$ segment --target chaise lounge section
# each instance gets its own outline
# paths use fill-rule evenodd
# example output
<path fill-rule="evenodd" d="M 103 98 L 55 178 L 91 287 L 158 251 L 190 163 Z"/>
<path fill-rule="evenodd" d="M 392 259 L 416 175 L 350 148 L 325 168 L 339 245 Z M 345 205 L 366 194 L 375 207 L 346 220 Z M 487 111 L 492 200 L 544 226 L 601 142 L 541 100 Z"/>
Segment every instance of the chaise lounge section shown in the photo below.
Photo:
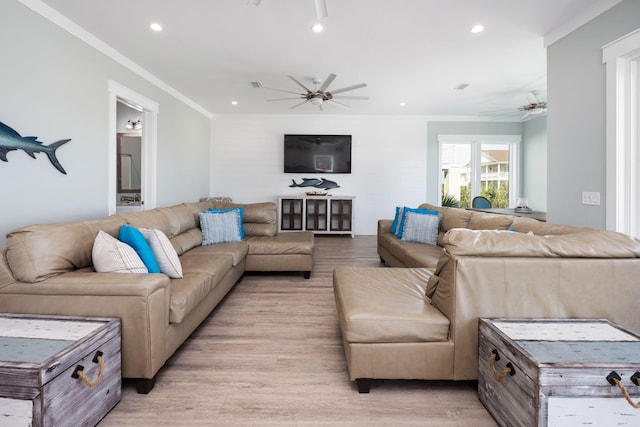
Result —
<path fill-rule="evenodd" d="M 100 220 L 28 226 L 12 231 L 7 237 L 7 249 L 0 251 L 0 311 L 10 313 L 119 317 L 122 322 L 122 377 L 136 379 L 139 393 L 147 393 L 152 389 L 157 373 L 166 361 L 209 314 L 240 279 L 245 271 L 301 271 L 308 278 L 313 267 L 314 238 L 311 232 L 276 233 L 276 204 L 271 202 L 238 205 L 218 202 L 181 203 L 174 206 L 133 213 L 119 214 Z M 164 274 L 120 273 L 95 272 L 92 261 L 92 248 L 97 234 L 101 230 L 115 237 L 124 223 L 133 227 L 161 230 L 168 238 L 179 257 L 183 273 L 183 278 L 170 278 Z M 242 241 L 203 246 L 199 213 L 210 208 L 226 209 L 243 206 L 243 227 L 246 238 Z"/>
<path fill-rule="evenodd" d="M 334 291 L 350 378 L 358 383 L 359 392 L 367 392 L 372 379 L 476 380 L 478 370 L 478 321 L 479 317 L 607 318 L 636 333 L 640 333 L 640 319 L 636 307 L 640 297 L 640 242 L 623 234 L 595 229 L 548 224 L 525 218 L 438 207 L 426 204 L 420 207 L 437 211 L 440 219 L 438 246 L 402 241 L 388 232 L 392 220 L 379 221 L 378 252 L 385 262 L 401 268 L 339 268 L 334 271 Z"/>

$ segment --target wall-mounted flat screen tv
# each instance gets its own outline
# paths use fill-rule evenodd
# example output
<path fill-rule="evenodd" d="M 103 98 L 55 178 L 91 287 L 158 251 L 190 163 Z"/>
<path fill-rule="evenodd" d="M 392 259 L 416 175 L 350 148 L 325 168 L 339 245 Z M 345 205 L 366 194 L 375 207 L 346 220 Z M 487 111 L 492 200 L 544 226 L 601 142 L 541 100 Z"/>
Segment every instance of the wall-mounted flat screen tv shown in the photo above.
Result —
<path fill-rule="evenodd" d="M 351 173 L 351 135 L 300 135 L 286 134 L 284 137 L 284 173 L 323 173 L 346 174 Z"/>

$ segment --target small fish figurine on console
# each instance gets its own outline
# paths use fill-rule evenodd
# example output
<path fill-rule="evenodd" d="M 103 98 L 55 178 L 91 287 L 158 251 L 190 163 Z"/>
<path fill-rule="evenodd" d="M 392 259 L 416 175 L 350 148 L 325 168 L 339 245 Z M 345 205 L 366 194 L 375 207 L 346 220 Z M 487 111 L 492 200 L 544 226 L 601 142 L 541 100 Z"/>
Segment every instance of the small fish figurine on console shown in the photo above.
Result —
<path fill-rule="evenodd" d="M 7 162 L 7 152 L 15 150 L 22 150 L 35 160 L 35 153 L 44 152 L 48 157 L 53 166 L 62 173 L 66 174 L 65 170 L 59 162 L 56 156 L 56 150 L 61 146 L 72 139 L 65 139 L 57 141 L 49 145 L 44 145 L 34 136 L 29 136 L 23 137 L 16 131 L 0 121 L 0 160 Z"/>

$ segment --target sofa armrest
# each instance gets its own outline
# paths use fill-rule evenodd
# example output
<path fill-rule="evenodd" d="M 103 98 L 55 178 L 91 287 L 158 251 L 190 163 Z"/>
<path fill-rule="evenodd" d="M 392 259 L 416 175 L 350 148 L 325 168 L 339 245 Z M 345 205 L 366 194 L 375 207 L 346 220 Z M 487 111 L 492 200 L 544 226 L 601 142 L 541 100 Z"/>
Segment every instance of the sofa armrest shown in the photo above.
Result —
<path fill-rule="evenodd" d="M 389 233 L 391 229 L 391 226 L 393 222 L 393 220 L 387 219 L 382 219 L 378 220 L 378 226 L 377 231 L 378 235 L 385 233 Z"/>
<path fill-rule="evenodd" d="M 62 274 L 37 283 L 16 282 L 0 288 L 0 312 L 98 317 L 116 317 L 122 320 L 122 376 L 129 378 L 152 378 L 165 362 L 165 338 L 169 320 L 170 279 L 165 275 L 160 274 L 99 273 L 86 269 Z"/>

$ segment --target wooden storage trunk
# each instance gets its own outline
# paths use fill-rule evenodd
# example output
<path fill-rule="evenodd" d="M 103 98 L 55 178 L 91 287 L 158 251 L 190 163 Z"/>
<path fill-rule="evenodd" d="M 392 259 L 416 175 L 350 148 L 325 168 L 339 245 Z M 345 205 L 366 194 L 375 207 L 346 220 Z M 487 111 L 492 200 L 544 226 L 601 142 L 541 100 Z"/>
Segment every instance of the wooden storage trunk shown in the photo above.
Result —
<path fill-rule="evenodd" d="M 16 426 L 94 426 L 121 400 L 120 320 L 109 318 L 87 318 L 58 316 L 10 315 L 0 314 L 0 425 Z"/>
<path fill-rule="evenodd" d="M 478 380 L 479 398 L 499 424 L 503 426 L 633 426 L 640 425 L 640 410 L 631 406 L 613 377 L 617 375 L 620 383 L 630 396 L 631 402 L 637 402 L 640 395 L 640 387 L 636 384 L 640 376 L 640 337 L 622 329 L 606 320 L 598 319 L 479 319 L 479 376 Z"/>

